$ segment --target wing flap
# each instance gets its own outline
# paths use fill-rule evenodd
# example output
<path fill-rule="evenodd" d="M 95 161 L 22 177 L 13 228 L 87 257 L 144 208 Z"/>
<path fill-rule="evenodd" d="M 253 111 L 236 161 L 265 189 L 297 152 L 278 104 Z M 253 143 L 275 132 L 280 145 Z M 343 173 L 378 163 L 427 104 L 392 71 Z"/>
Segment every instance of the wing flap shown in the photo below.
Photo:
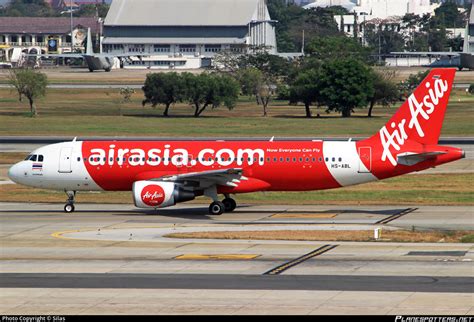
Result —
<path fill-rule="evenodd" d="M 213 170 L 198 172 L 183 173 L 171 175 L 153 179 L 154 180 L 164 181 L 179 182 L 191 182 L 189 181 L 199 182 L 201 188 L 202 187 L 213 185 L 218 185 L 232 187 L 237 187 L 241 180 L 247 180 L 249 179 L 243 176 L 243 169 L 237 168 L 230 168 L 232 169 Z"/>

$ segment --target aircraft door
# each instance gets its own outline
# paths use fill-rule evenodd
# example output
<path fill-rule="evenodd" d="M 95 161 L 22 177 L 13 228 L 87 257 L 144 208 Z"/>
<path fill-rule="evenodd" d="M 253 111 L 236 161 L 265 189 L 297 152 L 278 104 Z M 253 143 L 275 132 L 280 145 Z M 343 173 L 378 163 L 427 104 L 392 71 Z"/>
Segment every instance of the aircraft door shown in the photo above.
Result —
<path fill-rule="evenodd" d="M 358 172 L 361 173 L 369 173 L 371 172 L 372 162 L 372 158 L 371 147 L 360 147 L 359 150 L 359 167 Z"/>
<path fill-rule="evenodd" d="M 64 147 L 66 148 L 61 148 L 60 155 L 59 164 L 59 168 L 58 172 L 63 173 L 71 173 L 72 171 L 72 147 Z"/>

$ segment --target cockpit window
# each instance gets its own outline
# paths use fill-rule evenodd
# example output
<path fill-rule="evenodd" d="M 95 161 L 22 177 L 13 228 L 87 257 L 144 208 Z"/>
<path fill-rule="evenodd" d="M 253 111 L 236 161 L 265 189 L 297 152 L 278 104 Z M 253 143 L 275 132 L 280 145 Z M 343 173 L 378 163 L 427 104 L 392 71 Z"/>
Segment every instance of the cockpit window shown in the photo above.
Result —
<path fill-rule="evenodd" d="M 36 161 L 41 162 L 45 161 L 44 160 L 44 159 L 43 155 L 28 155 L 25 159 L 25 161 L 29 161 L 28 160 L 36 162 Z"/>

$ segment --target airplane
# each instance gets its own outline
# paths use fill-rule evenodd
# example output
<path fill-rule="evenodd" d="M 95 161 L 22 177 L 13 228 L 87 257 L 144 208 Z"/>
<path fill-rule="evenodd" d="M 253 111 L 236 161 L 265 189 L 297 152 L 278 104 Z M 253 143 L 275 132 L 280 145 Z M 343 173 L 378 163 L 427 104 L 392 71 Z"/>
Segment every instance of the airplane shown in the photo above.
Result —
<path fill-rule="evenodd" d="M 209 214 L 218 215 L 235 210 L 237 203 L 230 195 L 262 191 L 302 191 L 331 189 L 381 180 L 434 167 L 464 158 L 466 153 L 460 148 L 437 145 L 456 70 L 452 69 L 433 69 L 393 116 L 379 131 L 370 138 L 358 141 L 322 141 L 318 140 L 296 141 L 261 140 L 257 141 L 133 141 L 121 140 L 99 141 L 71 141 L 44 146 L 30 153 L 25 160 L 15 164 L 7 171 L 10 179 L 19 184 L 39 188 L 65 191 L 68 197 L 63 211 L 73 213 L 76 191 L 131 191 L 135 206 L 139 208 L 165 208 L 203 195 L 211 199 Z M 219 195 L 223 195 L 224 199 L 220 200 Z"/>
<path fill-rule="evenodd" d="M 470 26 L 469 21 L 473 21 L 472 20 L 474 16 L 474 11 L 471 11 L 471 18 L 467 20 L 465 31 L 465 37 L 463 46 L 463 50 L 459 52 L 449 51 L 440 51 L 436 52 L 430 51 L 406 52 L 392 52 L 389 54 L 400 56 L 411 56 L 418 57 L 423 56 L 436 59 L 435 61 L 427 65 L 423 66 L 432 68 L 449 67 L 457 67 L 460 71 L 465 68 L 470 70 L 474 70 L 474 52 L 470 46 L 469 35 L 470 33 L 469 28 Z"/>
<path fill-rule="evenodd" d="M 423 65 L 425 67 L 429 67 L 433 68 L 438 67 L 457 67 L 460 71 L 465 68 L 470 70 L 474 70 L 474 53 L 464 52 L 452 52 L 446 51 L 448 52 L 391 52 L 390 54 L 398 56 L 410 56 L 417 57 L 422 56 L 436 59 L 432 63 Z"/>
<path fill-rule="evenodd" d="M 86 53 L 78 53 L 56 54 L 52 54 L 30 53 L 23 55 L 29 59 L 32 58 L 44 57 L 55 58 L 83 58 L 87 65 L 90 72 L 93 72 L 97 70 L 103 70 L 109 73 L 115 66 L 120 65 L 120 59 L 129 59 L 132 57 L 137 57 L 140 59 L 147 56 L 151 56 L 151 54 L 141 53 L 142 54 L 133 53 L 115 54 L 93 53 L 92 40 L 90 28 L 88 28 L 87 42 L 86 47 Z"/>

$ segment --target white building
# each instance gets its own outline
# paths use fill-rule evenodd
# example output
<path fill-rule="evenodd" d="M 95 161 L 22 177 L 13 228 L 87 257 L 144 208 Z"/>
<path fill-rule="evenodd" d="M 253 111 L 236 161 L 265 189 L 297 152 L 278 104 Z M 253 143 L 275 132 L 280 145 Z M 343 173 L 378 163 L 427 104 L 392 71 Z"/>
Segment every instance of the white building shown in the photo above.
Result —
<path fill-rule="evenodd" d="M 346 9 L 351 12 L 356 5 L 357 4 L 353 1 L 349 0 L 316 0 L 304 6 L 305 9 L 309 9 L 319 7 L 323 7 L 340 6 L 344 7 Z"/>
<path fill-rule="evenodd" d="M 274 22 L 270 18 L 265 0 L 114 0 L 109 11 L 104 23 L 104 31 L 103 48 L 105 52 L 113 54 L 133 53 L 151 55 L 125 62 L 124 67 L 133 68 L 175 68 L 190 69 L 208 66 L 216 53 L 225 50 L 240 52 L 249 48 L 262 47 L 272 53 L 276 53 L 276 40 Z"/>
<path fill-rule="evenodd" d="M 307 5 L 304 8 L 308 9 L 316 7 L 341 6 L 345 8 L 352 13 L 355 12 L 359 15 L 369 15 L 375 18 L 384 19 L 395 16 L 403 16 L 408 13 L 419 15 L 427 13 L 433 14 L 435 9 L 441 5 L 439 4 L 431 4 L 429 0 L 316 0 L 315 2 Z"/>

